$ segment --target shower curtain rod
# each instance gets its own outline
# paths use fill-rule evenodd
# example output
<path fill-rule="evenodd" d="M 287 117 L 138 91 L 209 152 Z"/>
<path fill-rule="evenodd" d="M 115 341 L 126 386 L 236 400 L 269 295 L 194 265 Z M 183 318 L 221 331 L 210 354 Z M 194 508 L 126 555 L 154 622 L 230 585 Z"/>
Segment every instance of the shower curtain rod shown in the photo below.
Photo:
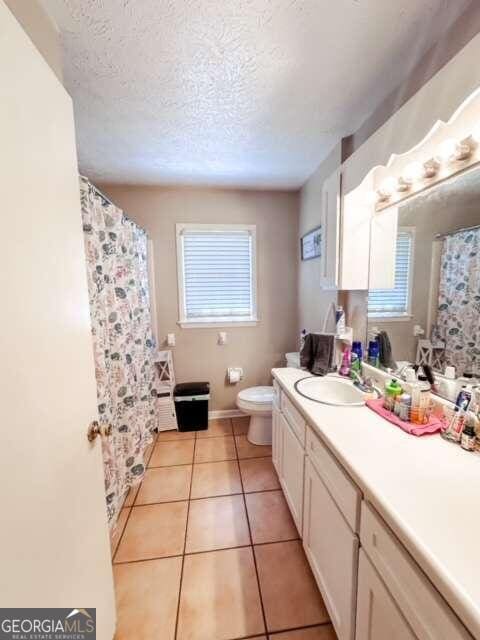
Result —
<path fill-rule="evenodd" d="M 93 187 L 97 193 L 99 195 L 113 206 L 120 208 L 108 197 L 93 183 L 89 179 L 89 178 L 80 174 L 80 177 L 88 181 Z M 130 222 L 136 226 L 147 235 L 147 239 L 149 236 L 145 229 L 139 225 L 126 214 L 122 209 L 123 214 Z"/>
<path fill-rule="evenodd" d="M 467 227 L 458 229 L 458 230 L 443 234 L 436 234 L 435 239 L 441 239 L 464 232 L 476 230 L 476 229 L 480 229 L 480 225 L 475 225 L 473 226 Z"/>

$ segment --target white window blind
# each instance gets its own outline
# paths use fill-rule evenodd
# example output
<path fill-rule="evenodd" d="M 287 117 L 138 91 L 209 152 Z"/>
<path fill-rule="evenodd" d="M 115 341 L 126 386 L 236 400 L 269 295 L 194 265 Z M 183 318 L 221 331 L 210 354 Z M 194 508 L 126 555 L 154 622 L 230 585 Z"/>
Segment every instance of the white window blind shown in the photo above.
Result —
<path fill-rule="evenodd" d="M 413 262 L 413 232 L 410 230 L 402 230 L 400 229 L 397 234 L 395 270 L 395 286 L 391 289 L 382 289 L 370 290 L 368 298 L 368 315 L 375 317 L 392 317 L 406 315 L 410 314 L 411 273 Z"/>
<path fill-rule="evenodd" d="M 181 256 L 179 288 L 181 295 L 180 321 L 188 322 L 249 321 L 256 320 L 254 276 L 255 252 L 254 228 L 234 225 L 221 225 L 217 228 L 209 225 L 183 225 L 179 237 Z"/>

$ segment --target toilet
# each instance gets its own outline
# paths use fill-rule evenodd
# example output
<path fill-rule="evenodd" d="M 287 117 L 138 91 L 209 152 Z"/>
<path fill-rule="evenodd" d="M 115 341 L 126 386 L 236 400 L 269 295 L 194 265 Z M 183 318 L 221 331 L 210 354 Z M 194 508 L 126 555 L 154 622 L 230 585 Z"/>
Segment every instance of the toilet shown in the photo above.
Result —
<path fill-rule="evenodd" d="M 247 438 L 252 444 L 259 445 L 270 445 L 272 441 L 272 406 L 274 394 L 274 389 L 270 386 L 259 386 L 245 389 L 239 392 L 237 396 L 237 407 L 244 413 L 250 416 L 250 423 Z"/>

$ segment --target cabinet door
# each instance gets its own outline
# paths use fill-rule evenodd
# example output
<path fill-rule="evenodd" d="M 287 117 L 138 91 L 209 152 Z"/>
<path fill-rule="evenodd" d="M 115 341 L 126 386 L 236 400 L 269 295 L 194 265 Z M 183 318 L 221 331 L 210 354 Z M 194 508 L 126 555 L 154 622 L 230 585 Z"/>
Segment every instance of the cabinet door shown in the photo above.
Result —
<path fill-rule="evenodd" d="M 281 415 L 280 410 L 274 403 L 272 410 L 272 461 L 280 479 L 282 475 L 281 463 L 282 457 L 281 453 L 282 451 L 282 435 L 281 430 L 282 424 L 279 418 Z"/>
<path fill-rule="evenodd" d="M 281 474 L 280 481 L 293 518 L 300 535 L 302 533 L 303 499 L 304 463 L 305 455 L 304 450 L 290 426 L 282 414 L 280 412 L 278 419 L 282 436 L 281 465 Z"/>
<path fill-rule="evenodd" d="M 371 224 L 370 257 L 369 286 L 369 290 L 382 289 L 392 289 L 395 285 L 395 271 L 398 221 L 398 207 L 392 207 L 378 215 L 372 217 Z"/>
<path fill-rule="evenodd" d="M 355 640 L 417 640 L 415 636 L 397 607 L 393 599 L 363 551 L 362 549 L 360 553 L 358 586 L 356 632 Z"/>
<path fill-rule="evenodd" d="M 311 460 L 306 457 L 303 542 L 304 548 L 339 640 L 353 640 L 354 634 L 358 550 L 359 544 L 358 539 L 349 527 L 323 482 Z"/>
<path fill-rule="evenodd" d="M 321 287 L 325 289 L 336 289 L 338 285 L 339 251 L 340 243 L 340 208 L 341 186 L 341 172 L 335 171 L 330 177 L 325 180 L 322 190 L 322 210 L 321 214 L 322 236 L 322 247 L 321 262 L 322 266 Z"/>

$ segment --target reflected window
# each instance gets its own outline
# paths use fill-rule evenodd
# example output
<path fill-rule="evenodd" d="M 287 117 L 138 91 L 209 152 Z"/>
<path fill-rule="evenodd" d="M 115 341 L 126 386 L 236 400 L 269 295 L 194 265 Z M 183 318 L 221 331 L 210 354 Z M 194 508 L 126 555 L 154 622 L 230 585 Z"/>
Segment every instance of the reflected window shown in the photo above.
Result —
<path fill-rule="evenodd" d="M 414 235 L 414 229 L 408 228 L 399 228 L 397 235 L 396 250 L 395 273 L 395 286 L 391 289 L 382 289 L 370 290 L 368 298 L 368 313 L 369 317 L 383 318 L 411 318 L 412 277 L 413 265 Z"/>

